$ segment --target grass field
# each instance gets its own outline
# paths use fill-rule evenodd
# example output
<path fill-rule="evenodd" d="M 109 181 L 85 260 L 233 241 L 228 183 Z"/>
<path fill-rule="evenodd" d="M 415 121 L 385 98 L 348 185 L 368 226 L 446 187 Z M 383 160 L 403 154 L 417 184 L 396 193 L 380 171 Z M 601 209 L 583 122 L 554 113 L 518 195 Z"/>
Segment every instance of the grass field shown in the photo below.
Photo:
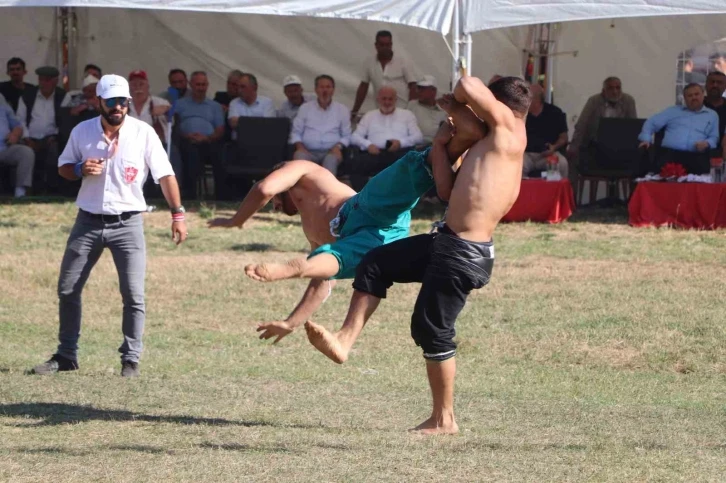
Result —
<path fill-rule="evenodd" d="M 262 212 L 244 230 L 207 230 L 201 210 L 190 214 L 190 240 L 178 249 L 170 243 L 166 211 L 145 214 L 148 251 L 147 318 L 142 377 L 130 381 L 119 377 L 121 302 L 111 256 L 104 254 L 84 290 L 84 323 L 78 372 L 43 378 L 23 372 L 54 353 L 57 329 L 56 283 L 63 249 L 77 209 L 70 203 L 6 204 L 0 211 L 0 481 L 319 481 L 726 481 L 726 233 L 629 228 L 624 211 L 583 211 L 563 225 L 508 224 L 496 229 L 497 262 L 490 285 L 472 295 L 457 324 L 459 348 L 456 408 L 461 434 L 451 437 L 422 437 L 405 431 L 429 416 L 430 400 L 421 353 L 409 338 L 408 325 L 418 286 L 396 286 L 367 326 L 346 365 L 337 366 L 312 349 L 301 329 L 274 346 L 256 339 L 255 323 L 283 319 L 303 292 L 304 280 L 261 285 L 243 277 L 243 266 L 251 261 L 287 259 L 307 251 L 298 219 Z M 330 329 L 342 322 L 352 288 L 343 282 L 314 318 Z M 417 212 L 413 231 L 424 232 L 436 209 Z"/>

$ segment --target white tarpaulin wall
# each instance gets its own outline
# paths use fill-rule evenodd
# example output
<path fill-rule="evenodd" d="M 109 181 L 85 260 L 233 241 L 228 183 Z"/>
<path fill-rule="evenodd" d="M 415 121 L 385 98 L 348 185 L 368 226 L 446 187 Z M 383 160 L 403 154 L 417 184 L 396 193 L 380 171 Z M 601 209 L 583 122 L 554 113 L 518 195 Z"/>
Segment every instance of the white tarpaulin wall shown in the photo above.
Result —
<path fill-rule="evenodd" d="M 313 92 L 313 78 L 320 73 L 330 74 L 337 80 L 336 98 L 351 108 L 360 77 L 363 63 L 375 54 L 373 43 L 376 30 L 387 29 L 393 32 L 395 53 L 408 57 L 419 74 L 433 74 L 442 90 L 448 89 L 452 58 L 440 33 L 412 27 L 370 21 L 301 17 L 295 18 L 257 15 L 94 8 L 77 8 L 78 26 L 77 68 L 89 62 L 98 64 L 107 72 L 116 72 L 126 76 L 133 69 L 145 69 L 150 77 L 152 92 L 166 90 L 169 68 L 178 67 L 187 71 L 206 70 L 211 77 L 210 98 L 218 90 L 224 90 L 226 74 L 233 68 L 257 74 L 261 94 L 271 97 L 277 102 L 284 100 L 281 84 L 283 77 L 292 73 L 302 76 L 305 92 Z M 3 44 L 2 65 L 17 52 L 28 62 L 29 82 L 35 82 L 34 68 L 46 62 L 57 63 L 44 52 L 33 54 L 23 45 L 35 42 L 42 30 L 53 24 L 54 8 L 16 8 L 0 10 L 0 23 L 0 40 Z M 487 59 L 476 64 L 473 74 L 488 78 L 495 73 L 519 74 L 522 62 L 522 47 L 526 44 L 527 27 L 484 32 L 473 35 L 478 58 Z M 5 25 L 13 26 L 17 18 L 44 18 L 37 31 L 28 21 L 9 38 L 4 37 Z M 374 106 L 369 94 L 364 110 Z M 74 85 L 78 83 L 80 72 L 73 72 Z"/>

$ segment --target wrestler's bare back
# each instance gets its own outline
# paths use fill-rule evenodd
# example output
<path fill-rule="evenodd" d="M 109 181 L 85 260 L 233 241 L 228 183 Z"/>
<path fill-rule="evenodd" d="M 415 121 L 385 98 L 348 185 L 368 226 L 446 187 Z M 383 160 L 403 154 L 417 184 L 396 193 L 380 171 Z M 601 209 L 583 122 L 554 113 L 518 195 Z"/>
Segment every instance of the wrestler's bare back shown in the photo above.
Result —
<path fill-rule="evenodd" d="M 527 143 L 524 119 L 514 118 L 514 124 L 509 128 L 502 126 L 495 129 L 484 138 L 475 143 L 465 156 L 454 185 L 450 199 L 446 222 L 449 227 L 463 239 L 478 242 L 486 242 L 490 241 L 497 224 L 510 209 L 518 197 L 520 186 L 524 151 Z"/>
<path fill-rule="evenodd" d="M 317 246 L 334 242 L 335 238 L 331 235 L 329 222 L 336 217 L 341 206 L 350 198 L 356 194 L 355 190 L 337 180 L 335 176 L 328 170 L 310 161 L 292 161 L 288 163 L 306 163 L 306 173 L 288 192 L 300 214 L 303 232 L 311 244 Z"/>

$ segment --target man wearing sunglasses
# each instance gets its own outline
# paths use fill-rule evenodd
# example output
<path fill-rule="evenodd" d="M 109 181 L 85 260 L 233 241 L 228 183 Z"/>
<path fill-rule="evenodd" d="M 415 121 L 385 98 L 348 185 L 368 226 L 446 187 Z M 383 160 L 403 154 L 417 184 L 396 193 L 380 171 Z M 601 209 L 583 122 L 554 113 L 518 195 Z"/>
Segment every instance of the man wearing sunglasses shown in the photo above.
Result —
<path fill-rule="evenodd" d="M 123 377 L 139 376 L 138 363 L 142 349 L 142 337 L 145 319 L 144 286 L 146 255 L 142 212 L 147 209 L 143 194 L 143 185 L 149 173 L 160 186 L 172 212 L 171 236 L 178 245 L 186 239 L 187 233 L 178 185 L 168 158 L 154 129 L 144 122 L 127 116 L 130 97 L 128 81 L 119 75 L 104 75 L 96 86 L 101 116 L 78 124 L 72 131 L 66 147 L 58 160 L 59 174 L 67 180 L 83 180 L 76 202 L 79 212 L 69 237 L 61 266 L 58 286 L 60 327 L 58 351 L 49 360 L 33 369 L 34 374 L 48 374 L 79 369 L 77 355 L 81 323 L 81 293 L 91 271 L 106 247 L 110 250 L 118 273 L 123 305 L 122 330 L 125 339 L 120 347 Z"/>

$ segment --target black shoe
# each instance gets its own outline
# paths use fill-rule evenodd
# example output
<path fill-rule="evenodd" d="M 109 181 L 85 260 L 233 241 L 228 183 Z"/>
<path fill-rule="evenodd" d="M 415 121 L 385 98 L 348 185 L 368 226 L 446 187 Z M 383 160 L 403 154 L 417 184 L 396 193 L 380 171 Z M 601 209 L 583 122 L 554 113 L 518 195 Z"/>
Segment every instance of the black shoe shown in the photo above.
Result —
<path fill-rule="evenodd" d="M 138 362 L 128 361 L 123 361 L 122 364 L 121 377 L 136 377 L 140 376 L 139 366 Z"/>
<path fill-rule="evenodd" d="M 30 372 L 31 374 L 48 375 L 64 371 L 74 371 L 79 369 L 79 366 L 76 360 L 71 360 L 57 354 L 55 354 L 47 361 L 34 367 Z"/>

